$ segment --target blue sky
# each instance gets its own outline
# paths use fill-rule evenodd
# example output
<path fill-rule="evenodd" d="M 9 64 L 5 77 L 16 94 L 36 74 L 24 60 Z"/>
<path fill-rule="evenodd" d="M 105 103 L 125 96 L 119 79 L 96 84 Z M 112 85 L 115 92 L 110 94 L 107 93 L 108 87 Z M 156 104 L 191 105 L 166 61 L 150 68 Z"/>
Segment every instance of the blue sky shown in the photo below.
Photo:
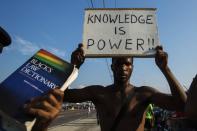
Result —
<path fill-rule="evenodd" d="M 15 1 L 11 0 L 0 0 L 0 25 L 9 32 L 12 38 L 12 44 L 4 50 L 0 57 L 1 62 L 0 67 L 0 81 L 2 81 L 22 64 L 38 50 L 42 48 L 46 49 L 66 60 L 69 61 L 71 52 L 73 51 L 82 40 L 84 9 L 92 6 L 90 0 L 20 0 Z M 197 0 L 191 0 L 188 1 L 184 0 L 105 0 L 105 7 L 109 8 L 113 7 L 122 8 L 157 8 L 157 18 L 160 42 L 163 44 L 164 50 L 168 52 L 169 56 L 169 66 L 182 85 L 189 86 L 193 78 L 197 72 L 196 68 L 197 64 L 196 58 L 197 58 L 197 13 Z M 134 61 L 134 69 L 131 81 L 134 85 L 139 86 L 145 85 L 152 86 L 163 92 L 169 92 L 169 87 L 165 79 L 165 78 L 155 64 L 153 58 L 136 58 Z M 111 60 L 109 59 L 92 59 L 88 58 L 80 69 L 79 76 L 75 82 L 70 86 L 75 87 L 82 87 L 88 85 L 96 84 L 107 85 L 112 83 L 110 68 Z M 103 8 L 103 0 L 92 0 L 95 8 Z"/>

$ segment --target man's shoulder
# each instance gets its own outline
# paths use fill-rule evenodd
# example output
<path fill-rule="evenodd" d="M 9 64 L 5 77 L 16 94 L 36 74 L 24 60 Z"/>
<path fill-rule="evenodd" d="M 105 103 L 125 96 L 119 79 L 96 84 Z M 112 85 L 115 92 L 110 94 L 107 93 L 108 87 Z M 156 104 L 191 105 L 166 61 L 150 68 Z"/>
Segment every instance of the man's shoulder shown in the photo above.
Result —
<path fill-rule="evenodd" d="M 109 86 L 96 85 L 93 85 L 86 87 L 87 90 L 92 93 L 92 95 L 98 96 L 103 95 L 107 95 L 110 91 L 110 94 L 112 90 L 113 88 L 113 87 L 109 85 Z"/>
<path fill-rule="evenodd" d="M 102 86 L 104 85 L 92 85 L 85 88 L 87 88 L 92 89 L 90 90 L 94 90 L 94 92 L 99 93 L 103 93 L 101 92 L 105 93 L 110 92 L 114 90 L 114 86 L 112 85 Z"/>
<path fill-rule="evenodd" d="M 80 92 L 95 92 L 99 90 L 101 90 L 105 87 L 101 85 L 90 85 L 88 86 L 83 86 L 82 88 L 78 88 L 68 89 L 64 92 L 77 92 L 75 91 Z"/>
<path fill-rule="evenodd" d="M 91 85 L 84 87 L 83 90 L 87 90 L 95 92 L 103 90 L 105 87 L 102 85 Z"/>
<path fill-rule="evenodd" d="M 105 87 L 102 85 L 90 85 L 84 88 L 96 88 L 101 89 Z"/>
<path fill-rule="evenodd" d="M 154 93 L 158 92 L 159 91 L 155 89 L 155 88 L 147 86 L 141 86 L 139 87 L 135 87 L 135 89 L 137 92 L 141 92 Z"/>
<path fill-rule="evenodd" d="M 92 85 L 87 87 L 89 88 L 101 90 L 107 90 L 114 89 L 114 86 L 112 85 L 102 86 L 104 85 Z"/>

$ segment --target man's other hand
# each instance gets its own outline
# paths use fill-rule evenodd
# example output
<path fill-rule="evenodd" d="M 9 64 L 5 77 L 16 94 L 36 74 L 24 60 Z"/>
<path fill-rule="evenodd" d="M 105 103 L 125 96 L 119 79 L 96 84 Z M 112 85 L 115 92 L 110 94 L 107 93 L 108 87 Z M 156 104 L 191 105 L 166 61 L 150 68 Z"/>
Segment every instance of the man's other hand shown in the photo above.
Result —
<path fill-rule="evenodd" d="M 164 52 L 162 47 L 161 46 L 157 46 L 156 48 L 156 52 L 155 61 L 156 65 L 162 70 L 167 68 L 168 64 L 167 66 L 168 62 L 168 54 L 165 52 Z"/>
<path fill-rule="evenodd" d="M 79 44 L 77 49 L 73 52 L 72 51 L 71 59 L 71 63 L 75 65 L 76 65 L 76 66 L 79 70 L 80 66 L 84 63 L 85 58 L 84 54 L 83 45 L 81 44 Z"/>

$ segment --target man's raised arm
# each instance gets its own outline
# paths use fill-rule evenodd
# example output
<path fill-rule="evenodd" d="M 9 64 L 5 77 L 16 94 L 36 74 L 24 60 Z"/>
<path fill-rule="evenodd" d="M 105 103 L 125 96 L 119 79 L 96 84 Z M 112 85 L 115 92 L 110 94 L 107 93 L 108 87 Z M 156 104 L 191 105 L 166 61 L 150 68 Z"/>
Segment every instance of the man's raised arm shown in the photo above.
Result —
<path fill-rule="evenodd" d="M 154 101 L 158 104 L 161 104 L 166 107 L 171 106 L 170 108 L 176 109 L 183 110 L 186 102 L 187 97 L 186 94 L 181 85 L 175 77 L 168 66 L 168 57 L 167 53 L 163 51 L 162 47 L 157 47 L 156 50 L 157 50 L 155 58 L 155 62 L 166 78 L 169 84 L 172 96 L 158 93 L 155 94 L 155 97 Z M 158 98 L 156 98 L 157 97 L 158 95 Z"/>
<path fill-rule="evenodd" d="M 94 85 L 92 86 L 85 87 L 81 89 L 67 89 L 65 92 L 64 101 L 67 102 L 77 102 L 92 101 L 94 102 L 96 98 L 94 94 L 95 94 L 96 90 L 100 87 L 103 87 L 101 86 Z M 79 69 L 82 64 L 84 63 L 85 57 L 84 53 L 83 46 L 82 44 L 79 44 L 77 49 L 76 50 L 72 52 L 71 59 L 71 63 L 73 64 Z"/>

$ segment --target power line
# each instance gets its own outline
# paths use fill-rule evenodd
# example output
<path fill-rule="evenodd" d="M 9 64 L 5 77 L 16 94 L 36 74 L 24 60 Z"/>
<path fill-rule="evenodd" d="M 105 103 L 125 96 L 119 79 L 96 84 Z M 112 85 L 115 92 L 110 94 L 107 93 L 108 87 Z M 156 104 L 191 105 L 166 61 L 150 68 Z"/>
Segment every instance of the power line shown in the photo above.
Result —
<path fill-rule="evenodd" d="M 107 62 L 107 57 L 105 60 L 106 62 L 108 71 L 112 82 L 113 82 L 111 70 L 110 71 L 108 60 Z M 94 8 L 93 1 L 94 0 L 90 0 L 92 8 Z M 105 5 L 105 0 L 103 0 L 103 8 L 107 7 Z"/>
<path fill-rule="evenodd" d="M 93 2 L 94 1 L 90 0 L 91 1 L 91 5 L 93 9 L 94 7 Z"/>
<path fill-rule="evenodd" d="M 107 62 L 107 58 L 105 58 L 105 59 L 107 66 L 108 71 L 112 82 L 113 82 L 111 70 L 110 71 L 108 60 Z"/>
<path fill-rule="evenodd" d="M 87 0 L 88 8 L 90 8 L 90 5 L 89 0 Z"/>
<path fill-rule="evenodd" d="M 103 0 L 103 8 L 105 8 L 105 0 Z"/>
<path fill-rule="evenodd" d="M 107 60 L 107 58 L 105 58 L 106 63 L 109 74 L 110 77 L 112 82 L 113 82 L 112 74 L 110 68 L 109 64 Z M 103 8 L 107 7 L 105 5 L 105 0 L 103 0 Z"/>

